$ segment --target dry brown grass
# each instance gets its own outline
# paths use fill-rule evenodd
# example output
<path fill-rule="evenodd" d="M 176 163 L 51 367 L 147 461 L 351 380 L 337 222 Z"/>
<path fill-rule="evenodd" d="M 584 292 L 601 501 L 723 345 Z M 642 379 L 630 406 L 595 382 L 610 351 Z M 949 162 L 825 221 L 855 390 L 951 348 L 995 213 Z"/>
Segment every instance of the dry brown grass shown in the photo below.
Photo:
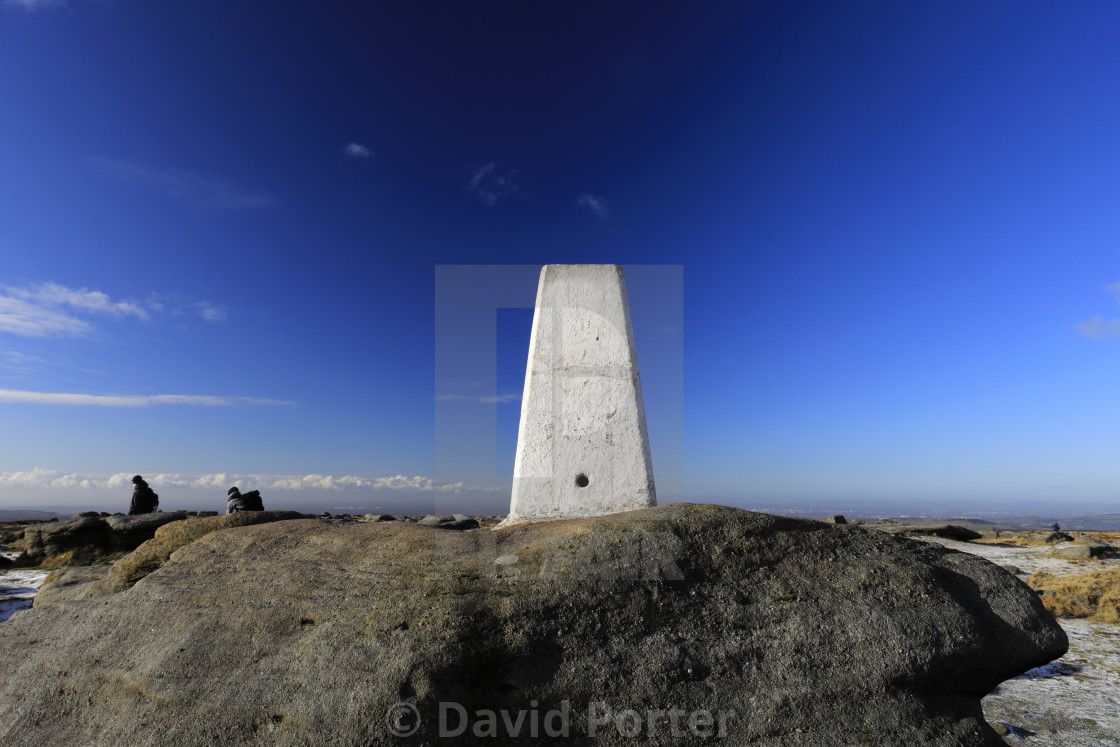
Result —
<path fill-rule="evenodd" d="M 1056 576 L 1044 571 L 1036 571 L 1027 580 L 1028 585 L 1040 592 L 1053 592 L 1042 596 L 1042 601 L 1047 610 L 1058 617 L 1079 617 L 1101 622 L 1120 623 L 1120 568 L 1068 576 Z"/>
<path fill-rule="evenodd" d="M 1120 531 L 1092 531 L 1088 532 L 1077 532 L 1077 535 L 1086 535 L 1092 537 L 1093 539 L 1111 544 L 1116 544 L 1120 539 Z"/>

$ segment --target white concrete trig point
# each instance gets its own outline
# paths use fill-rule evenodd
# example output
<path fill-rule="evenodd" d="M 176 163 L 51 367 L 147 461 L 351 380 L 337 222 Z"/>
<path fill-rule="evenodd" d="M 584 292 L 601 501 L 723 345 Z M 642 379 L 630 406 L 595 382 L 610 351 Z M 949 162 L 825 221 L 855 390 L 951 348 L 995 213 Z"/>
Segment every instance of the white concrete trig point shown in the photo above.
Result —
<path fill-rule="evenodd" d="M 533 320 L 514 471 L 510 512 L 504 524 L 535 520 L 598 516 L 657 505 L 643 400 L 624 278 L 619 265 L 546 265 L 541 272 Z"/>

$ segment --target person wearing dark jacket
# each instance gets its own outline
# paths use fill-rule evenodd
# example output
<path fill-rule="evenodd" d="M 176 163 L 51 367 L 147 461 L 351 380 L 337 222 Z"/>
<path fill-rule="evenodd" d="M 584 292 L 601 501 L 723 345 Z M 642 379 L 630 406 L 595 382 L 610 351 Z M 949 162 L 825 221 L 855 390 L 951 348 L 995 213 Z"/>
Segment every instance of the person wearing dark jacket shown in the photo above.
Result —
<path fill-rule="evenodd" d="M 158 508 L 158 495 L 151 489 L 146 481 L 139 475 L 135 475 L 132 479 L 134 487 L 129 513 L 129 515 L 134 515 L 155 512 Z"/>
<path fill-rule="evenodd" d="M 245 511 L 264 511 L 263 504 L 259 491 L 255 490 L 244 494 L 240 493 L 239 489 L 235 486 L 230 488 L 227 494 L 228 498 L 227 503 L 227 514 Z"/>

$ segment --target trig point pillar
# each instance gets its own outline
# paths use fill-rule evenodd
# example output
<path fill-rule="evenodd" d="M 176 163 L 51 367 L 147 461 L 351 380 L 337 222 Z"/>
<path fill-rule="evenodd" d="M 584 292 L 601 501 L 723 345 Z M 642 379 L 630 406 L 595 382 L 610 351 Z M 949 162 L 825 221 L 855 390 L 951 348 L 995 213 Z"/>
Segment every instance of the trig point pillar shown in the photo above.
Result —
<path fill-rule="evenodd" d="M 506 523 L 546 519 L 598 516 L 657 505 L 653 471 L 629 308 L 622 269 L 617 265 L 547 265 L 541 271 L 533 321 L 514 469 L 511 507 Z"/>

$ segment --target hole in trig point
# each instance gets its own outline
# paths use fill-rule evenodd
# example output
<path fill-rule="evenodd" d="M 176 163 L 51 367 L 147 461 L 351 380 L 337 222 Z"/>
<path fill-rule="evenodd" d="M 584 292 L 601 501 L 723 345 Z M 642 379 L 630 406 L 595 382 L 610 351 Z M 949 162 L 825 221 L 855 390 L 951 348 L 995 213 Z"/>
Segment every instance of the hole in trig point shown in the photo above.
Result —
<path fill-rule="evenodd" d="M 576 485 L 581 488 L 589 486 L 589 481 L 588 477 L 584 474 L 579 474 L 576 478 Z"/>

